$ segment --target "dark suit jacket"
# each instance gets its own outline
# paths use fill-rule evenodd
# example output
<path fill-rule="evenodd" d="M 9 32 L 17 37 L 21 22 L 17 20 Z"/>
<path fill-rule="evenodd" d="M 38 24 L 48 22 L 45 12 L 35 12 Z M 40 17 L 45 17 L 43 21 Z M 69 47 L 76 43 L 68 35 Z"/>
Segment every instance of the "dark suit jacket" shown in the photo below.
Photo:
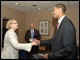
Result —
<path fill-rule="evenodd" d="M 27 30 L 25 36 L 25 41 L 26 39 L 28 43 L 32 43 L 29 41 L 29 38 L 31 38 L 31 30 L 29 30 L 31 29 Z M 37 38 L 35 39 L 40 40 L 41 36 L 42 35 L 40 35 L 38 30 L 34 29 L 34 38 Z"/>
<path fill-rule="evenodd" d="M 43 42 L 41 39 L 40 44 L 41 46 L 48 45 L 52 45 L 52 52 L 48 54 L 48 58 L 51 59 L 77 59 L 77 51 L 76 38 L 76 30 L 72 22 L 65 16 L 62 21 L 58 29 L 54 35 L 52 39 L 47 40 L 43 40 Z"/>
<path fill-rule="evenodd" d="M 30 37 L 31 39 L 31 30 L 29 30 L 31 29 L 27 30 L 25 36 L 25 40 L 28 42 L 26 43 L 31 43 L 29 40 Z M 38 30 L 34 29 L 34 38 L 37 38 L 35 39 L 40 40 L 41 39 L 41 35 L 40 35 Z M 38 52 L 38 50 L 39 46 L 35 46 L 31 47 L 34 49 L 34 52 Z"/>

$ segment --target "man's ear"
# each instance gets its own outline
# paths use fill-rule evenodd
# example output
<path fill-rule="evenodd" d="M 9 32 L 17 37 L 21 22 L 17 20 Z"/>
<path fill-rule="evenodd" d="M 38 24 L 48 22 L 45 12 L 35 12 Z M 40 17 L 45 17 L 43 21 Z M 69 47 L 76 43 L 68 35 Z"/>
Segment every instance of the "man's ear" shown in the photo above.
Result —
<path fill-rule="evenodd" d="M 59 7 L 59 11 L 62 11 L 61 7 L 60 9 Z"/>

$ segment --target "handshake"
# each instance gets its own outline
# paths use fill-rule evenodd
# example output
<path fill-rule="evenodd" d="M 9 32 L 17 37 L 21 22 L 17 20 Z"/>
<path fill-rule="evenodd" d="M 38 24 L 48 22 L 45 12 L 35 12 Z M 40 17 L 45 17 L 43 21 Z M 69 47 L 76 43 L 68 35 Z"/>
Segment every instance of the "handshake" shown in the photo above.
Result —
<path fill-rule="evenodd" d="M 34 46 L 40 45 L 40 40 L 33 39 L 33 42 L 31 43 L 33 47 Z"/>

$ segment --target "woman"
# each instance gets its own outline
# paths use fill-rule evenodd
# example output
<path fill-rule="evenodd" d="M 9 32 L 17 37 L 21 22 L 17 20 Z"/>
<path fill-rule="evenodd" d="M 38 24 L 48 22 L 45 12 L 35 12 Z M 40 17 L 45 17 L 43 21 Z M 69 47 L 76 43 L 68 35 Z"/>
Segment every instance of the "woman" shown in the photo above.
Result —
<path fill-rule="evenodd" d="M 18 39 L 16 34 L 15 31 L 18 27 L 17 21 L 14 19 L 10 19 L 7 23 L 6 28 L 9 29 L 6 33 L 4 39 L 4 47 L 1 53 L 1 58 L 4 59 L 18 59 L 19 57 L 18 53 L 18 49 L 26 50 L 26 51 L 30 52 L 32 46 L 37 44 L 36 43 L 34 40 L 32 43 L 28 43 L 22 44 L 23 43 L 18 43 Z"/>

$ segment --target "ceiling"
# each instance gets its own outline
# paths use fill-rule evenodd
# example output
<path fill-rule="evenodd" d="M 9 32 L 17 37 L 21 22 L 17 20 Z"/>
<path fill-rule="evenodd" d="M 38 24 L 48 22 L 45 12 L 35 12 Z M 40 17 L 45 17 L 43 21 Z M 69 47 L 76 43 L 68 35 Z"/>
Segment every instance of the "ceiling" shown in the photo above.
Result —
<path fill-rule="evenodd" d="M 62 3 L 66 5 L 66 8 L 79 8 L 79 1 L 5 1 L 1 1 L 1 4 L 6 6 L 9 7 L 10 7 L 17 10 L 27 13 L 34 12 L 44 11 L 48 11 L 52 10 L 54 5 L 60 3 Z M 19 5 L 14 4 L 17 2 L 18 4 Z M 42 8 L 40 10 L 37 8 Z M 32 6 L 35 5 L 37 6 Z"/>

